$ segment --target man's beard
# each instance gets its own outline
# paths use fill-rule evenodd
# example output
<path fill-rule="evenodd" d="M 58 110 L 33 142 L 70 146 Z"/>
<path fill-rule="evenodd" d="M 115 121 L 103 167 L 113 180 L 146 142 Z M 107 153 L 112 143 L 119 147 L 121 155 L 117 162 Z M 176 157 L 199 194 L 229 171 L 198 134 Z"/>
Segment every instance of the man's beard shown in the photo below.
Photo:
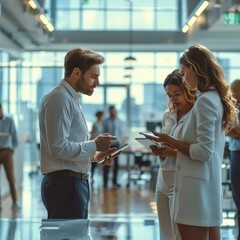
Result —
<path fill-rule="evenodd" d="M 84 82 L 85 84 L 85 80 L 84 76 L 80 76 L 82 77 L 79 77 L 78 81 L 76 82 L 75 86 L 78 91 L 79 92 L 80 92 L 86 95 L 90 96 L 92 95 L 94 90 L 91 89 L 94 87 L 90 87 L 88 86 L 84 88 L 83 86 L 85 85 Z"/>
<path fill-rule="evenodd" d="M 81 92 L 81 88 L 82 84 L 84 81 L 84 77 L 83 76 L 79 77 L 79 78 L 75 85 L 76 89 L 80 92 Z"/>

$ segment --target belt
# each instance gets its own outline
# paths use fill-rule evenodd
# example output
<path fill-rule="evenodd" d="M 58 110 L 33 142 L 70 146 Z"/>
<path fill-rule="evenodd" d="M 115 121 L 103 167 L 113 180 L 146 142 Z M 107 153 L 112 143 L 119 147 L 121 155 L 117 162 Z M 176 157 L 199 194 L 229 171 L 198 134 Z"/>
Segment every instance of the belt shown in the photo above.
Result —
<path fill-rule="evenodd" d="M 80 173 L 69 170 L 58 170 L 60 171 L 56 171 L 48 173 L 45 175 L 60 176 L 75 177 L 85 180 L 88 180 L 88 174 L 86 173 Z"/>

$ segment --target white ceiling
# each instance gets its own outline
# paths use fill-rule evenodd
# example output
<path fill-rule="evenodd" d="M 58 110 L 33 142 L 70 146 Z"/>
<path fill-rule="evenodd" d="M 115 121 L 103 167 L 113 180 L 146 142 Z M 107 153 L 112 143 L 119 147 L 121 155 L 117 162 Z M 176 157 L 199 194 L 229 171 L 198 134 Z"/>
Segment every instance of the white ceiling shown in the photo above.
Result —
<path fill-rule="evenodd" d="M 14 55 L 19 55 L 26 50 L 68 50 L 74 47 L 88 47 L 98 51 L 129 51 L 129 44 L 127 35 L 128 31 L 115 32 L 79 31 L 72 32 L 68 31 L 56 32 L 49 34 L 40 26 L 34 14 L 27 10 L 22 0 L 0 0 L 2 8 L 0 16 L 0 49 L 6 50 Z M 204 44 L 213 50 L 228 51 L 240 51 L 240 25 L 223 25 L 222 13 L 227 9 L 234 8 L 236 0 L 220 0 L 220 5 L 216 5 L 216 0 L 212 0 L 204 15 L 201 16 L 187 34 L 180 32 L 147 32 L 149 33 L 139 31 L 133 33 L 133 51 L 182 51 L 190 45 L 198 43 Z M 192 1 L 199 2 L 196 0 L 190 0 L 192 5 Z"/>

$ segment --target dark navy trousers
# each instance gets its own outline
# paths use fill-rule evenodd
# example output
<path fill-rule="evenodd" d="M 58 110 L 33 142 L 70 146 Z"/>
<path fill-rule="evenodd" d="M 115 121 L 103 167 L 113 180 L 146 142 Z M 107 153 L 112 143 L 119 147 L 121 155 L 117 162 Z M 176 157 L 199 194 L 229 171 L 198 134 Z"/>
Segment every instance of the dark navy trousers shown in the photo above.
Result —
<path fill-rule="evenodd" d="M 45 175 L 43 178 L 41 188 L 42 201 L 45 206 L 48 213 L 48 219 L 88 219 L 88 207 L 90 194 L 89 191 L 89 185 L 88 180 L 81 179 L 76 177 L 62 176 Z"/>

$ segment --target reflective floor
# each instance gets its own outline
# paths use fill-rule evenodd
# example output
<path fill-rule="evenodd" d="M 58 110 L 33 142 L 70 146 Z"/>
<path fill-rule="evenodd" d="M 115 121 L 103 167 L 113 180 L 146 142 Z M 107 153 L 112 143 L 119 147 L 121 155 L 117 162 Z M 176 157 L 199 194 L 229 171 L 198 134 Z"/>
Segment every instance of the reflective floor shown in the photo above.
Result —
<path fill-rule="evenodd" d="M 21 211 L 11 211 L 11 201 L 9 197 L 3 198 L 0 225 L 0 240 L 49 240 L 53 239 L 64 240 L 79 239 L 108 240 L 112 239 L 125 240 L 140 240 L 142 239 L 155 240 L 159 239 L 158 224 L 153 190 L 150 188 L 149 175 L 146 174 L 141 181 L 133 183 L 126 189 L 126 171 L 122 170 L 118 180 L 123 185 L 119 188 L 110 187 L 107 189 L 102 188 L 102 180 L 100 168 L 95 174 L 95 181 L 91 188 L 91 198 L 89 220 L 50 221 L 46 220 L 46 212 L 41 200 L 40 193 L 40 186 L 42 177 L 38 170 L 32 171 L 29 167 L 25 167 L 24 174 L 23 188 L 19 192 L 19 201 L 22 207 Z M 235 225 L 234 217 L 235 213 L 230 210 L 228 214 L 224 213 L 224 221 L 221 230 L 221 240 L 235 240 L 237 231 Z M 225 205 L 230 209 L 234 208 L 231 198 L 225 200 Z"/>
<path fill-rule="evenodd" d="M 159 239 L 157 224 L 154 219 L 142 221 L 142 220 L 108 217 L 110 218 L 101 218 L 93 220 L 79 220 L 57 221 L 41 220 L 35 219 L 30 221 L 23 219 L 2 219 L 0 224 L 1 234 L 1 240 L 6 239 L 10 240 L 25 239 L 41 240 L 62 239 L 91 239 L 95 240 L 106 239 L 147 239 L 155 239 Z"/>
<path fill-rule="evenodd" d="M 115 215 L 115 216 L 102 217 L 88 220 L 76 220 L 58 221 L 35 219 L 1 219 L 0 224 L 0 240 L 50 240 L 81 240 L 85 239 L 100 240 L 106 239 L 107 240 L 116 240 L 114 239 L 125 240 L 134 239 L 139 240 L 144 239 L 155 240 L 159 239 L 158 226 L 157 220 L 155 218 L 127 217 L 119 217 Z M 236 239 L 236 229 L 232 228 L 221 229 L 222 240 L 232 240 Z"/>

